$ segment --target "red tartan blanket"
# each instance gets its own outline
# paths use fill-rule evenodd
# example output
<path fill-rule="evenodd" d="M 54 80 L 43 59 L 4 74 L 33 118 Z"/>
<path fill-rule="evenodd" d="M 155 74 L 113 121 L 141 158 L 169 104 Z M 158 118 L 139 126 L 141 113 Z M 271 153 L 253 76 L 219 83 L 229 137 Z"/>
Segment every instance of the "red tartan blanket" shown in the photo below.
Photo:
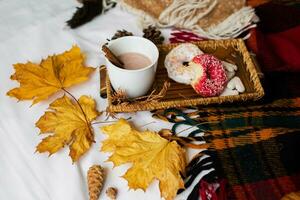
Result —
<path fill-rule="evenodd" d="M 199 108 L 192 114 L 185 113 L 184 110 L 172 109 L 167 110 L 162 113 L 158 111 L 154 115 L 175 123 L 173 131 L 176 135 L 176 127 L 182 124 L 196 126 L 200 129 L 189 134 L 195 140 L 204 140 L 208 145 L 208 149 L 197 156 L 190 164 L 187 169 L 186 186 L 189 187 L 200 172 L 211 168 L 215 169 L 196 184 L 188 199 L 195 200 L 201 196 L 202 200 L 221 200 L 225 199 L 254 200 L 279 200 L 289 193 L 300 191 L 300 160 L 298 154 L 300 150 L 300 41 L 300 1 L 281 1 L 275 3 L 267 3 L 257 7 L 256 12 L 260 19 L 258 27 L 251 31 L 252 35 L 246 42 L 250 51 L 256 54 L 265 77 L 262 81 L 266 94 L 263 100 L 256 103 L 238 106 L 224 106 Z M 206 39 L 186 31 L 174 30 L 171 35 L 170 42 L 181 42 L 202 40 Z M 201 131 L 205 132 L 204 137 L 197 137 L 197 133 Z"/>

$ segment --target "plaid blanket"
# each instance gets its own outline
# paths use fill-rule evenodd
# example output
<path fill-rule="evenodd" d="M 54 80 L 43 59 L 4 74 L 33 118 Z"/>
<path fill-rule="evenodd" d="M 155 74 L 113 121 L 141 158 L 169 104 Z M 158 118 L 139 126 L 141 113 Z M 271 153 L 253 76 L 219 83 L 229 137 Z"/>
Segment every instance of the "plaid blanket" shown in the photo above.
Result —
<path fill-rule="evenodd" d="M 188 199 L 197 199 L 201 192 L 205 191 L 202 200 L 207 196 L 207 187 L 203 187 L 203 181 L 209 185 L 218 183 L 229 188 L 220 193 L 218 190 L 212 194 L 224 196 L 215 199 L 266 200 L 276 200 L 291 192 L 300 190 L 300 162 L 298 153 L 300 150 L 300 98 L 282 99 L 266 104 L 235 107 L 229 106 L 221 107 L 219 106 L 200 108 L 193 112 L 187 112 L 177 109 L 168 109 L 164 111 L 155 111 L 154 116 L 174 123 L 172 132 L 176 134 L 179 126 L 183 124 L 198 127 L 189 134 L 189 138 L 193 138 L 193 141 L 206 141 L 202 146 L 208 149 L 202 152 L 193 159 L 187 168 L 186 187 L 189 187 L 199 173 L 203 170 L 209 170 L 214 169 L 197 184 Z M 199 132 L 204 132 L 204 136 L 198 137 Z"/>
<path fill-rule="evenodd" d="M 186 187 L 190 187 L 202 170 L 209 170 L 208 174 L 201 179 L 194 187 L 188 199 L 217 200 L 229 199 L 248 200 L 259 200 L 300 199 L 299 193 L 300 189 L 300 161 L 298 153 L 300 149 L 300 53 L 299 45 L 300 41 L 300 2 L 287 0 L 247 0 L 250 5 L 257 6 L 256 11 L 260 19 L 257 29 L 252 30 L 252 35 L 247 42 L 249 49 L 256 54 L 265 76 L 262 81 L 266 94 L 263 100 L 255 103 L 206 107 L 199 107 L 191 113 L 184 109 L 169 109 L 162 111 L 155 111 L 154 116 L 174 123 L 172 132 L 179 137 L 177 129 L 183 124 L 196 128 L 185 138 L 185 142 L 205 142 L 202 146 L 205 150 L 196 155 L 188 165 L 185 180 Z M 203 40 L 202 37 L 186 31 L 174 30 L 169 42 L 181 42 Z M 198 135 L 203 131 L 205 135 Z M 290 197 L 284 196 L 291 193 Z"/>

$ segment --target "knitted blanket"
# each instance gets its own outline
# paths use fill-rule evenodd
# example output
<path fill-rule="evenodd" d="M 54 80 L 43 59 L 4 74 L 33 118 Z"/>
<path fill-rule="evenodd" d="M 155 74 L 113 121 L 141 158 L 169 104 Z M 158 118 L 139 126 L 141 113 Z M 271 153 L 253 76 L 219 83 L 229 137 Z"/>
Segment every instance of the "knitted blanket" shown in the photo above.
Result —
<path fill-rule="evenodd" d="M 145 1 L 135 0 L 121 0 L 120 2 L 123 7 L 132 12 L 140 16 L 142 25 L 145 26 L 153 25 L 161 28 L 172 27 L 182 28 L 191 30 L 204 37 L 212 39 L 220 39 L 233 38 L 238 36 L 245 31 L 255 26 L 254 23 L 257 19 L 252 8 L 245 6 L 245 0 L 162 0 L 149 0 Z"/>

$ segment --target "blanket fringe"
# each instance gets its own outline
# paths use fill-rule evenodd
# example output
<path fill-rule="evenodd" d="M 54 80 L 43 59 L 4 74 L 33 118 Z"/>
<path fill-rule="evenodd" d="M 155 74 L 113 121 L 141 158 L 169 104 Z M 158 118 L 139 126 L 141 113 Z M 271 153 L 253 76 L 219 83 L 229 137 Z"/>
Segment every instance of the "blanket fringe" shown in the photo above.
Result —
<path fill-rule="evenodd" d="M 120 4 L 122 8 L 136 14 L 140 17 L 139 19 L 139 23 L 142 27 L 155 26 L 160 28 L 164 28 L 176 26 L 178 28 L 187 29 L 192 31 L 202 37 L 210 39 L 226 39 L 235 38 L 239 36 L 246 31 L 252 28 L 256 27 L 256 22 L 258 22 L 258 18 L 255 14 L 255 12 L 253 8 L 247 6 L 242 8 L 238 11 L 234 13 L 220 23 L 205 30 L 198 25 L 198 21 L 204 17 L 213 10 L 218 2 L 218 0 L 174 0 L 171 5 L 164 10 L 160 15 L 158 19 L 156 19 L 141 10 L 136 9 L 125 3 L 125 1 L 120 0 Z M 244 38 L 245 39 L 251 35 L 247 34 Z"/>

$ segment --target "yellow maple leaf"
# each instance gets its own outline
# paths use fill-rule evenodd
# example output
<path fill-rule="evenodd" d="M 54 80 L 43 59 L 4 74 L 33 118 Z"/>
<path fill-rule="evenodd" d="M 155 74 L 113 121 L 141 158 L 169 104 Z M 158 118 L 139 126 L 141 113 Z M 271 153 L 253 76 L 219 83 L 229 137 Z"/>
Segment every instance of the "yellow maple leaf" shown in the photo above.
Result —
<path fill-rule="evenodd" d="M 53 94 L 61 89 L 69 87 L 75 84 L 80 83 L 87 80 L 89 75 L 95 70 L 95 68 L 89 67 L 84 66 L 84 56 L 81 52 L 79 46 L 73 46 L 70 50 L 58 55 L 50 56 L 44 60 L 42 60 L 40 64 L 36 64 L 31 62 L 28 62 L 25 64 L 20 63 L 14 64 L 15 73 L 10 78 L 19 82 L 20 86 L 9 91 L 7 93 L 8 96 L 15 97 L 20 100 L 28 100 L 32 99 L 34 104 L 46 99 Z"/>
<path fill-rule="evenodd" d="M 109 136 L 103 143 L 101 151 L 106 152 L 113 152 L 109 159 L 116 166 L 126 163 L 132 163 L 132 166 L 123 177 L 128 181 L 129 188 L 135 189 L 139 188 L 145 190 L 151 183 L 155 179 L 159 180 L 159 187 L 161 192 L 161 196 L 168 200 L 174 199 L 179 188 L 184 188 L 184 184 L 180 174 L 183 173 L 186 165 L 185 151 L 174 141 L 171 142 L 161 137 L 157 133 L 149 131 L 140 132 L 132 128 L 125 119 L 121 119 L 114 124 L 102 127 L 102 131 Z"/>
<path fill-rule="evenodd" d="M 41 153 L 44 152 L 49 152 L 50 155 L 55 153 L 66 145 L 70 146 L 70 155 L 74 163 L 76 161 L 90 148 L 91 144 L 94 140 L 94 134 L 91 126 L 91 122 L 100 114 L 96 109 L 96 104 L 95 100 L 87 96 L 81 96 L 78 101 L 78 103 L 72 100 L 66 96 L 64 96 L 51 103 L 49 109 L 51 111 L 46 111 L 44 115 L 37 121 L 36 125 L 40 130 L 41 133 L 54 133 L 54 134 L 45 138 L 41 141 L 37 147 L 37 151 Z"/>

